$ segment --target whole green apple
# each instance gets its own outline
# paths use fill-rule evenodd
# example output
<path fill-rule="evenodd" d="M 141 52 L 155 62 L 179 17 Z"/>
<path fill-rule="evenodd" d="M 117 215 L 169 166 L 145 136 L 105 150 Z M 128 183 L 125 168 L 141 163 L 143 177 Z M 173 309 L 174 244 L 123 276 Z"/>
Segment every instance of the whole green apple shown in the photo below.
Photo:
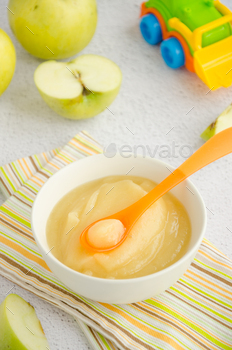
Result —
<path fill-rule="evenodd" d="M 14 47 L 12 42 L 8 35 L 1 29 L 0 30 L 0 82 L 0 95 L 4 92 L 10 83 L 12 78 L 14 74 L 16 60 L 16 56 Z"/>
<path fill-rule="evenodd" d="M 110 105 L 116 97 L 120 88 L 122 80 L 122 74 L 120 68 L 112 61 L 102 56 L 88 54 L 80 56 L 70 62 L 59 62 L 52 60 L 44 62 L 37 67 L 34 76 L 34 81 L 43 99 L 55 112 L 64 117 L 71 119 L 82 119 L 92 117 L 100 113 Z"/>
<path fill-rule="evenodd" d="M 21 44 L 28 52 L 37 57 L 44 59 L 60 59 L 67 58 L 76 54 L 88 45 L 94 34 L 97 23 L 97 11 L 96 0 L 10 0 L 8 6 L 10 10 L 8 13 L 9 22 L 13 32 Z"/>
<path fill-rule="evenodd" d="M 41 324 L 36 315 L 34 308 L 22 298 L 15 294 L 8 295 L 0 306 L 0 350 L 44 350 L 49 349 L 49 345 L 43 331 Z"/>

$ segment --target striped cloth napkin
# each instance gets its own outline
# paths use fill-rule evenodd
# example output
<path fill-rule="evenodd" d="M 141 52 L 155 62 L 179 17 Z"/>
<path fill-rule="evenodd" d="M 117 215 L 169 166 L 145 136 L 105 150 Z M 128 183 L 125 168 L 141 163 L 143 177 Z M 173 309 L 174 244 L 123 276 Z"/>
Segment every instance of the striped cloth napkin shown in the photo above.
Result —
<path fill-rule="evenodd" d="M 48 178 L 67 164 L 85 157 L 102 152 L 101 146 L 86 133 L 82 132 L 76 136 L 65 146 L 52 151 L 33 156 L 27 157 L 11 163 L 0 168 L 0 187 L 6 197 L 6 201 L 0 208 L 0 274 L 19 285 L 74 316 L 86 335 L 94 350 L 100 350 L 137 349 L 141 350 L 150 349 L 170 350 L 177 349 L 186 350 L 205 349 L 209 350 L 224 349 L 232 349 L 232 261 L 223 254 L 208 241 L 204 240 L 192 265 L 180 280 L 165 292 L 158 296 L 142 302 L 126 305 L 112 305 L 94 302 L 74 293 L 61 283 L 49 269 L 43 260 L 34 240 L 31 230 L 30 219 L 32 205 L 38 191 Z"/>

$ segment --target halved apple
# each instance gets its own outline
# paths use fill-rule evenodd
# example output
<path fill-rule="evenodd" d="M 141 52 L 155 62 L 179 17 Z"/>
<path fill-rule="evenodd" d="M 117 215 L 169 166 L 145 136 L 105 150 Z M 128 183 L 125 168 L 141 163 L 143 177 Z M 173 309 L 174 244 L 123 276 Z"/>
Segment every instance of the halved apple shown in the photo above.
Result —
<path fill-rule="evenodd" d="M 34 74 L 34 81 L 41 95 L 50 108 L 62 116 L 67 118 L 74 119 L 90 118 L 98 114 L 104 110 L 111 104 L 116 97 L 119 91 L 122 79 L 122 74 L 120 68 L 113 62 L 105 57 L 94 55 L 83 55 L 70 62 L 47 61 L 39 65 Z"/>
<path fill-rule="evenodd" d="M 46 338 L 44 333 L 40 322 L 37 317 L 34 309 L 32 306 L 19 296 L 15 294 L 8 295 L 0 306 L 0 350 L 7 350 L 5 349 L 14 350 L 44 350 L 49 349 L 49 345 Z"/>
<path fill-rule="evenodd" d="M 223 130 L 228 129 L 226 128 L 232 127 L 232 105 L 231 105 L 227 107 L 224 112 L 220 114 L 218 118 L 211 124 L 209 126 L 201 135 L 201 138 L 206 141 L 216 134 Z"/>

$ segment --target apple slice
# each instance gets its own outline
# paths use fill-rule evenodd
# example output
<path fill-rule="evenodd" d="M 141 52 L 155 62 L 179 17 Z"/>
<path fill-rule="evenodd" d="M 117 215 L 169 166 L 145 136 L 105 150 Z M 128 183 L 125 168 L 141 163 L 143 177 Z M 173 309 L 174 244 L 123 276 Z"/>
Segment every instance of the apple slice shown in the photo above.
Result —
<path fill-rule="evenodd" d="M 120 68 L 113 62 L 105 57 L 94 55 L 83 55 L 70 62 L 64 62 L 48 61 L 39 65 L 34 74 L 34 81 L 41 95 L 50 108 L 62 116 L 67 118 L 74 119 L 90 118 L 98 114 L 104 110 L 111 104 L 116 97 L 119 91 L 122 79 L 122 74 Z"/>
<path fill-rule="evenodd" d="M 226 128 L 232 127 L 232 105 L 228 106 L 225 111 L 219 115 L 219 116 L 205 131 L 201 134 L 201 138 L 206 141 L 216 134 L 223 130 L 228 129 Z"/>
<path fill-rule="evenodd" d="M 0 350 L 7 350 L 5 349 L 14 350 L 45 350 L 49 349 L 49 345 L 46 338 L 39 320 L 36 315 L 34 308 L 22 298 L 15 294 L 11 294 L 6 297 L 2 304 L 0 306 Z"/>

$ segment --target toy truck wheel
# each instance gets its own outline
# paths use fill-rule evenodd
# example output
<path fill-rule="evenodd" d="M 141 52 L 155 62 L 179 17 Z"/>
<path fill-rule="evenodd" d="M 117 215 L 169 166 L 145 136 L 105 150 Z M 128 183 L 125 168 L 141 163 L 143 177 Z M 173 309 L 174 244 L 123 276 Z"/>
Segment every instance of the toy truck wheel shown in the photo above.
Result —
<path fill-rule="evenodd" d="M 185 55 L 184 50 L 180 42 L 177 38 L 173 37 L 170 38 L 162 42 L 161 47 L 161 54 L 166 64 L 171 68 L 176 69 L 181 67 L 184 66 L 185 62 Z"/>
<path fill-rule="evenodd" d="M 148 15 L 143 16 L 140 23 L 140 30 L 142 35 L 146 42 L 152 45 L 155 45 L 161 42 L 162 40 L 162 30 L 159 22 L 155 15 L 151 14 L 146 14 Z"/>

